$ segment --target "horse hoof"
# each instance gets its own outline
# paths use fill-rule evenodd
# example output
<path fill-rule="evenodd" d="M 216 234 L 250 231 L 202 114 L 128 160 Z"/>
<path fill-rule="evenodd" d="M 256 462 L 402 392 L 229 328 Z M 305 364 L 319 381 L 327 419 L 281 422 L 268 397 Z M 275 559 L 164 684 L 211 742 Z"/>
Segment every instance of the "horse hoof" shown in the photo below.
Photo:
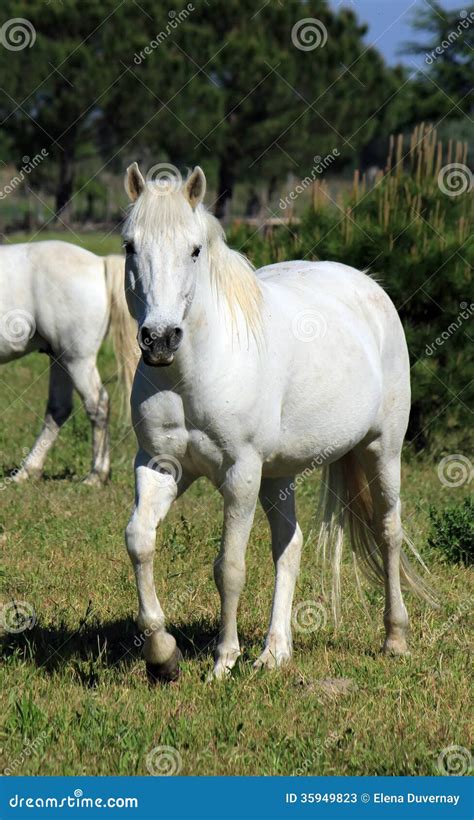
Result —
<path fill-rule="evenodd" d="M 97 487 L 102 487 L 106 483 L 106 479 L 102 478 L 98 473 L 92 472 L 85 477 L 81 483 L 86 486 Z"/>
<path fill-rule="evenodd" d="M 167 683 L 176 681 L 179 677 L 180 673 L 180 663 L 183 659 L 181 651 L 176 647 L 173 653 L 167 662 L 160 664 L 146 663 L 146 669 L 148 681 L 152 685 L 156 685 L 159 683 Z"/>
<path fill-rule="evenodd" d="M 411 653 L 408 648 L 405 640 L 395 639 L 386 639 L 386 640 L 382 648 L 382 652 L 385 656 L 392 657 L 409 657 Z"/>
<path fill-rule="evenodd" d="M 18 470 L 13 472 L 9 479 L 11 483 L 19 484 L 32 478 L 39 478 L 41 475 L 41 471 L 34 473 L 30 473 L 24 468 Z"/>

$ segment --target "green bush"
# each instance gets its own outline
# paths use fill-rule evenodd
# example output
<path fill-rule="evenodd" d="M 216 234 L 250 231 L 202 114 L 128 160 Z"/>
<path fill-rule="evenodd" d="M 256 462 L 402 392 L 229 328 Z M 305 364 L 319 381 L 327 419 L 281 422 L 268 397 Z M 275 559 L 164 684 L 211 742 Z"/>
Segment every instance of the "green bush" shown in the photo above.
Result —
<path fill-rule="evenodd" d="M 461 563 L 467 566 L 473 565 L 474 559 L 474 502 L 467 497 L 463 502 L 439 512 L 432 506 L 429 513 L 431 525 L 431 530 L 429 540 L 429 545 L 441 553 L 451 563 Z"/>

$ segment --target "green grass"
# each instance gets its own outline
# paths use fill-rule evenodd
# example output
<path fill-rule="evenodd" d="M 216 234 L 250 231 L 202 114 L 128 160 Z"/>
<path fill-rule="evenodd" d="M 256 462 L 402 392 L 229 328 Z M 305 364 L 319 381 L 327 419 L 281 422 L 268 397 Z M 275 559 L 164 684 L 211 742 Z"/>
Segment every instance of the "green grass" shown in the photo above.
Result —
<path fill-rule="evenodd" d="M 47 229 L 38 231 L 33 235 L 34 241 L 57 240 L 64 241 L 84 247 L 94 253 L 103 256 L 115 253 L 121 253 L 122 240 L 118 232 L 106 234 L 96 231 L 79 234 L 72 230 L 51 230 Z M 31 240 L 31 235 L 23 232 L 10 233 L 5 239 L 8 243 L 19 243 Z"/>
<path fill-rule="evenodd" d="M 436 761 L 441 751 L 451 745 L 469 748 L 469 681 L 467 616 L 471 591 L 468 570 L 445 563 L 427 546 L 430 504 L 441 508 L 461 499 L 467 488 L 448 489 L 439 482 L 436 463 L 408 454 L 404 465 L 403 496 L 407 528 L 430 567 L 442 607 L 435 611 L 407 595 L 411 624 L 411 657 L 400 660 L 387 659 L 378 654 L 383 638 L 381 593 L 369 591 L 366 613 L 356 591 L 349 557 L 343 571 L 343 619 L 336 635 L 330 621 L 312 633 L 295 632 L 295 659 L 286 669 L 273 673 L 253 673 L 252 662 L 261 650 L 271 602 L 273 575 L 266 521 L 258 511 L 248 550 L 248 578 L 238 618 L 244 654 L 231 680 L 211 685 L 204 681 L 212 666 L 213 642 L 217 628 L 218 598 L 212 578 L 212 562 L 216 554 L 221 524 L 221 499 L 208 483 L 198 482 L 174 507 L 158 535 L 155 577 L 159 597 L 185 657 L 182 676 L 176 684 L 149 689 L 134 626 L 136 599 L 132 571 L 123 543 L 123 532 L 133 501 L 133 435 L 118 422 L 114 359 L 106 346 L 99 364 L 114 401 L 112 424 L 112 480 L 102 491 L 82 486 L 78 480 L 87 473 L 90 453 L 90 428 L 79 401 L 48 460 L 44 480 L 17 486 L 0 481 L 0 534 L 3 601 L 26 601 L 34 607 L 38 621 L 30 631 L 4 635 L 1 673 L 1 705 L 0 771 L 15 764 L 15 775 L 107 775 L 146 774 L 146 755 L 157 745 L 173 746 L 182 758 L 182 775 L 437 774 Z M 36 354 L 0 369 L 0 466 L 4 475 L 19 462 L 40 427 L 47 390 L 47 360 Z M 295 604 L 310 600 L 330 609 L 321 588 L 314 547 L 317 474 L 299 486 L 299 519 L 306 539 Z M 349 693 L 330 700 L 317 685 L 324 678 L 350 678 L 354 685 Z"/>

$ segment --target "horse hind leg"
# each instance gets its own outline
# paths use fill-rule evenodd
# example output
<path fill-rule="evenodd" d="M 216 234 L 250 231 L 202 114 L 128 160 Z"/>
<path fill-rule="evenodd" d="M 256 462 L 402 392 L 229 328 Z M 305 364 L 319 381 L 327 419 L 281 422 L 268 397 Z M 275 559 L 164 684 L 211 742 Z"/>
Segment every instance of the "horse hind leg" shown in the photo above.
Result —
<path fill-rule="evenodd" d="M 110 476 L 110 457 L 108 424 L 109 408 L 109 397 L 102 383 L 96 364 L 95 356 L 85 359 L 77 359 L 68 363 L 68 369 L 74 385 L 82 400 L 92 428 L 92 459 L 91 470 L 83 483 L 93 486 L 105 483 Z"/>
<path fill-rule="evenodd" d="M 273 668 L 281 665 L 290 659 L 292 652 L 291 616 L 294 591 L 299 569 L 303 537 L 296 519 L 294 491 L 292 487 L 293 478 L 287 479 L 264 479 L 261 484 L 260 501 L 270 525 L 272 538 L 272 552 L 275 569 L 275 585 L 270 623 L 263 652 L 254 664 L 255 668 Z"/>
<path fill-rule="evenodd" d="M 69 417 L 72 410 L 72 402 L 73 384 L 69 374 L 59 361 L 51 358 L 50 363 L 49 392 L 44 422 L 41 430 L 32 448 L 23 461 L 21 468 L 13 476 L 13 481 L 18 483 L 30 478 L 36 478 L 41 476 L 47 455 L 55 441 L 62 426 Z"/>
<path fill-rule="evenodd" d="M 387 452 L 381 441 L 376 441 L 367 447 L 358 456 L 366 475 L 372 501 L 372 519 L 371 526 L 376 546 L 382 557 L 385 594 L 384 623 L 386 636 L 383 647 L 384 653 L 398 656 L 408 654 L 407 639 L 409 621 L 401 590 L 400 565 L 402 559 L 407 580 L 416 584 L 416 580 L 411 575 L 409 566 L 402 551 L 404 537 L 401 519 L 400 484 L 400 453 Z"/>

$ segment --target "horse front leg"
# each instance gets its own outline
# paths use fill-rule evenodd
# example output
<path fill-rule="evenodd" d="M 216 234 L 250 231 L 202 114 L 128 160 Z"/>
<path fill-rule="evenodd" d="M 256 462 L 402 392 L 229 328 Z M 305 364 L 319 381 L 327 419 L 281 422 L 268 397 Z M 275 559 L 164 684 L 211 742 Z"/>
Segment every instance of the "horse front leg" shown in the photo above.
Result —
<path fill-rule="evenodd" d="M 221 616 L 219 636 L 216 652 L 213 674 L 214 678 L 222 678 L 230 672 L 240 654 L 240 649 L 237 628 L 237 614 L 239 598 L 245 582 L 245 553 L 254 517 L 261 477 L 261 463 L 252 458 L 235 464 L 228 470 L 225 481 L 221 489 L 224 499 L 224 525 L 220 552 L 214 564 L 214 576 L 221 600 Z"/>
<path fill-rule="evenodd" d="M 153 573 L 153 566 L 157 526 L 162 522 L 179 493 L 178 485 L 173 476 L 166 473 L 158 472 L 147 466 L 150 456 L 139 450 L 135 464 L 136 504 L 125 533 L 127 550 L 134 568 L 139 604 L 137 623 L 144 636 L 144 646 L 143 653 L 146 661 L 148 677 L 152 683 L 160 679 L 166 681 L 175 680 L 179 673 L 179 662 L 182 658 L 174 637 L 166 631 L 164 614 L 156 595 Z"/>

